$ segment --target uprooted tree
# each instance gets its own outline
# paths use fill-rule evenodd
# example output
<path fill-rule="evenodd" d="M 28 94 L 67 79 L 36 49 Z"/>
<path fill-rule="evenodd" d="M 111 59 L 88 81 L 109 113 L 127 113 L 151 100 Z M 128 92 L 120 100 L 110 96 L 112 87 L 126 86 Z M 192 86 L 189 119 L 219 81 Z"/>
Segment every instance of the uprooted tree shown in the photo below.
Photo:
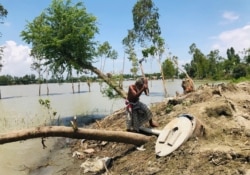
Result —
<path fill-rule="evenodd" d="M 68 127 L 64 126 L 41 126 L 25 129 L 13 131 L 6 133 L 0 133 L 0 144 L 4 144 L 14 142 L 30 139 L 37 138 L 42 138 L 41 142 L 44 148 L 46 148 L 45 142 L 44 138 L 51 137 L 64 137 L 78 139 L 96 140 L 125 143 L 137 145 L 141 145 L 149 141 L 151 137 L 141 134 L 122 131 L 110 131 L 102 129 L 91 129 L 79 128 L 77 123 L 77 119 L 75 116 L 71 121 L 71 126 Z M 39 99 L 39 103 L 48 110 L 51 124 L 55 116 L 56 112 L 52 110 L 49 100 L 45 100 Z M 124 109 L 122 109 L 111 115 L 116 115 L 124 113 Z"/>
<path fill-rule="evenodd" d="M 24 129 L 20 131 L 15 131 L 7 133 L 1 133 L 0 136 L 0 144 L 2 144 L 19 141 L 28 139 L 50 137 L 65 137 L 78 139 L 99 140 L 124 143 L 137 145 L 141 145 L 149 141 L 151 137 L 140 134 L 120 131 L 111 131 L 95 129 L 86 129 L 78 128 L 77 130 L 71 127 L 59 126 L 45 126 L 43 127 L 38 127 L 34 128 Z M 43 139 L 42 142 L 43 144 Z"/>
<path fill-rule="evenodd" d="M 32 46 L 31 55 L 42 60 L 43 65 L 51 68 L 53 73 L 62 75 L 66 71 L 74 69 L 78 72 L 82 72 L 87 69 L 94 73 L 105 82 L 121 96 L 121 97 L 126 98 L 126 92 L 114 81 L 107 76 L 100 70 L 93 66 L 93 63 L 98 55 L 97 47 L 99 42 L 95 41 L 95 36 L 99 31 L 96 23 L 96 17 L 90 14 L 88 14 L 82 2 L 80 2 L 72 5 L 71 0 L 61 1 L 63 0 L 53 0 L 50 6 L 31 22 L 28 22 L 25 28 L 21 33 L 21 36 L 24 41 Z"/>

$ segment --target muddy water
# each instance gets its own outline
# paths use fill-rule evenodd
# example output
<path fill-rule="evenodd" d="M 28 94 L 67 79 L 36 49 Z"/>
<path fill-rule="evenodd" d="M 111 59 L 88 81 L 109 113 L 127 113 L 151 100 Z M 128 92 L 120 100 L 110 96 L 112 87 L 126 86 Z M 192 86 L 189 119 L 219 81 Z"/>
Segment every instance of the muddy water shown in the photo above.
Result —
<path fill-rule="evenodd" d="M 62 125 L 67 125 L 69 120 L 76 115 L 79 119 L 83 119 L 86 117 L 102 117 L 124 107 L 124 99 L 111 100 L 103 96 L 100 92 L 100 85 L 97 83 L 92 83 L 91 88 L 91 92 L 88 92 L 88 87 L 85 83 L 81 83 L 80 89 L 80 93 L 78 93 L 78 85 L 75 83 L 75 94 L 72 93 L 72 88 L 71 84 L 49 84 L 49 89 L 50 95 L 46 96 L 46 85 L 42 85 L 42 96 L 38 97 L 38 85 L 3 86 L 0 87 L 2 99 L 0 101 L 0 132 L 3 133 L 19 129 L 27 128 L 44 125 L 50 120 L 50 112 L 54 111 L 58 112 L 55 118 L 55 121 L 62 121 L 58 123 Z M 19 142 L 0 145 L 0 174 L 22 175 L 22 174 L 26 175 L 35 167 L 39 167 L 41 161 L 45 160 L 54 148 L 57 139 L 53 138 L 46 139 L 47 150 L 42 148 L 41 139 L 36 139 Z M 143 95 L 140 99 L 148 105 L 155 102 L 162 101 L 164 97 L 162 82 L 158 80 L 149 82 L 150 96 Z M 167 92 L 169 96 L 175 95 L 175 91 L 182 92 L 181 85 L 181 80 L 166 81 Z M 51 103 L 51 110 L 47 110 L 38 103 L 39 99 L 49 99 Z M 127 89 L 128 85 L 135 82 L 128 82 L 124 82 L 124 89 Z M 67 139 L 64 144 L 67 144 Z"/>

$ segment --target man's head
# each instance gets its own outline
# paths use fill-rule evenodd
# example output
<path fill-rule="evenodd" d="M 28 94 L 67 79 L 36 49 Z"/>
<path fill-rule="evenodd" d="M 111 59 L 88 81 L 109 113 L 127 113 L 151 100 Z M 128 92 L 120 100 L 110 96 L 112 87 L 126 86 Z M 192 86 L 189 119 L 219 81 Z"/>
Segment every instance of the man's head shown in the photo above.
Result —
<path fill-rule="evenodd" d="M 141 88 L 142 87 L 144 83 L 144 79 L 142 78 L 138 78 L 135 83 L 135 84 L 137 88 Z"/>

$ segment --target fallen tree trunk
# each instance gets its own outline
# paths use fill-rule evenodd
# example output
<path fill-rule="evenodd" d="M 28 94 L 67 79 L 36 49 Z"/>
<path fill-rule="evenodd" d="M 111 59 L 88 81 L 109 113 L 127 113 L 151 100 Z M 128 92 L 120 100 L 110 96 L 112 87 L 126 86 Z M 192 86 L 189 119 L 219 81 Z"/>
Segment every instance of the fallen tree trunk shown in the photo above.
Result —
<path fill-rule="evenodd" d="M 72 127 L 58 126 L 46 126 L 42 127 L 39 127 L 27 129 L 25 129 L 8 133 L 0 134 L 0 144 L 2 144 L 19 141 L 24 140 L 42 137 L 40 138 L 47 137 L 63 137 L 79 139 L 96 140 L 108 141 L 113 142 L 117 142 L 137 145 L 141 145 L 149 141 L 151 137 L 140 134 L 120 131 L 112 131 L 93 129 L 86 129 L 78 128 L 75 132 Z"/>

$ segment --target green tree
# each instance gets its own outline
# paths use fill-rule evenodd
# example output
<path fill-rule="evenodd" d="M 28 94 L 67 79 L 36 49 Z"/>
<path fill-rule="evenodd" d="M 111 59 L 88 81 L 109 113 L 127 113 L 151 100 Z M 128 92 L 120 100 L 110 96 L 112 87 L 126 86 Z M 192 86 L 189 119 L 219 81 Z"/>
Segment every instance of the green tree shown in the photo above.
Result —
<path fill-rule="evenodd" d="M 207 60 L 205 55 L 198 49 L 194 43 L 190 46 L 190 50 L 189 52 L 193 57 L 191 61 L 191 66 L 192 68 L 195 72 L 194 77 L 199 78 L 197 79 L 202 79 L 207 77 L 209 71 L 208 60 Z"/>
<path fill-rule="evenodd" d="M 240 63 L 240 56 L 239 55 L 235 53 L 235 51 L 233 47 L 232 47 L 228 49 L 227 50 L 227 57 L 230 62 L 232 62 L 233 65 L 236 65 Z"/>
<path fill-rule="evenodd" d="M 190 63 L 185 63 L 187 64 L 183 65 L 183 67 L 187 74 L 191 77 L 195 77 L 195 70 L 193 66 L 192 67 Z M 186 77 L 185 73 L 182 73 L 181 78 L 182 78 Z"/>
<path fill-rule="evenodd" d="M 133 67 L 132 71 L 137 71 L 138 69 L 136 62 L 138 62 L 138 60 L 137 56 L 135 52 L 135 47 L 138 46 L 142 51 L 142 55 L 145 59 L 146 58 L 150 56 L 154 56 L 158 57 L 158 61 L 160 68 L 161 74 L 162 72 L 164 90 L 166 96 L 167 94 L 165 86 L 164 77 L 161 65 L 161 60 L 163 52 L 164 54 L 165 49 L 164 47 L 165 43 L 164 39 L 159 35 L 161 35 L 161 31 L 160 26 L 158 21 L 160 16 L 158 12 L 158 8 L 155 5 L 152 0 L 138 0 L 134 6 L 132 11 L 133 19 L 133 29 L 129 30 L 127 35 L 123 41 L 123 43 L 127 49 L 129 54 L 130 60 L 132 60 Z"/>
<path fill-rule="evenodd" d="M 132 30 L 128 30 L 128 35 L 124 38 L 122 42 L 125 48 L 125 54 L 129 55 L 128 56 L 129 61 L 133 62 L 132 63 L 132 69 L 131 67 L 130 72 L 134 75 L 132 76 L 136 77 L 138 70 L 138 61 L 137 56 L 135 50 L 135 42 L 134 42 L 136 38 L 135 32 Z"/>
<path fill-rule="evenodd" d="M 247 66 L 246 65 L 241 63 L 242 64 L 236 64 L 238 65 L 234 67 L 232 73 L 233 78 L 237 79 L 243 77 L 245 77 L 247 74 Z"/>
<path fill-rule="evenodd" d="M 6 10 L 2 4 L 0 4 L 0 24 L 4 23 L 3 22 L 3 20 L 6 16 L 7 18 L 8 11 Z M 3 65 L 2 64 L 1 59 L 2 61 L 3 47 L 0 47 L 0 72 L 1 70 Z M 1 38 L 2 34 L 0 31 L 0 36 Z"/>
<path fill-rule="evenodd" d="M 107 57 L 108 58 L 112 60 L 113 60 L 113 73 L 114 71 L 114 60 L 117 59 L 118 55 L 118 54 L 106 40 L 104 43 L 99 45 L 97 49 L 97 57 L 98 55 L 101 59 L 101 61 L 100 70 L 104 73 L 105 71 L 105 67 Z M 113 93 L 113 89 L 110 86 L 103 88 L 102 83 L 100 80 L 100 91 L 104 94 L 111 98 L 117 97 L 115 96 L 117 95 Z M 112 78 L 111 73 L 107 73 L 108 76 L 109 74 L 109 78 Z M 115 81 L 115 79 L 112 80 Z M 104 61 L 103 59 L 104 57 Z"/>
<path fill-rule="evenodd" d="M 0 76 L 0 85 L 12 85 L 14 82 L 14 80 L 12 76 L 8 75 L 2 75 L 4 76 Z"/>
<path fill-rule="evenodd" d="M 34 74 L 28 75 L 27 73 L 26 75 L 20 78 L 21 84 L 31 84 L 36 82 L 36 79 Z"/>
<path fill-rule="evenodd" d="M 222 64 L 223 59 L 219 54 L 219 50 L 212 50 L 214 51 L 209 51 L 211 52 L 207 55 L 208 61 L 208 67 L 209 71 L 208 74 L 208 78 L 212 78 L 217 80 L 218 79 L 222 78 L 222 76 L 223 68 L 221 62 Z"/>
<path fill-rule="evenodd" d="M 80 2 L 72 5 L 71 0 L 62 1 L 64 0 L 52 0 L 51 5 L 46 9 L 37 17 L 33 21 L 28 23 L 25 28 L 21 33 L 21 36 L 24 41 L 32 45 L 31 55 L 36 55 L 44 60 L 44 65 L 48 65 L 55 72 L 62 74 L 66 70 L 74 69 L 81 72 L 87 69 L 96 74 L 108 84 L 120 95 L 125 98 L 126 94 L 119 86 L 117 83 L 112 81 L 98 69 L 92 65 L 96 56 L 96 49 L 97 43 L 94 39 L 99 30 L 96 24 L 96 17 L 87 13 L 84 3 Z"/>
<path fill-rule="evenodd" d="M 250 63 L 250 48 L 246 49 L 244 49 L 243 53 L 244 55 L 244 59 L 247 65 L 249 65 Z"/>
<path fill-rule="evenodd" d="M 172 59 L 167 59 L 163 62 L 162 66 L 164 75 L 166 78 L 174 78 L 174 77 L 176 74 L 176 70 L 174 64 L 171 60 Z"/>
<path fill-rule="evenodd" d="M 117 59 L 118 55 L 118 54 L 106 40 L 104 43 L 98 46 L 97 50 L 99 51 L 97 53 L 101 58 L 101 65 L 100 69 L 103 73 L 105 68 L 106 59 L 109 58 L 112 60 L 113 60 Z M 104 58 L 104 60 L 102 60 L 103 56 Z"/>
<path fill-rule="evenodd" d="M 38 80 L 39 88 L 38 93 L 39 97 L 41 95 L 41 91 L 42 79 L 43 79 L 42 74 L 43 69 L 42 65 L 43 66 L 41 62 L 42 61 L 41 58 L 36 58 L 34 55 L 33 63 L 31 65 L 31 70 L 33 70 L 37 72 L 38 76 Z"/>
<path fill-rule="evenodd" d="M 233 77 L 233 71 L 235 67 L 237 67 L 238 64 L 240 64 L 240 59 L 239 55 L 235 53 L 235 51 L 233 47 L 232 47 L 228 49 L 227 50 L 227 59 L 224 60 L 224 69 L 226 77 L 231 78 L 229 77 Z"/>
<path fill-rule="evenodd" d="M 250 63 L 250 48 L 246 49 L 244 49 L 243 52 L 243 59 L 246 65 L 247 75 L 248 77 L 250 74 L 250 65 L 249 67 Z"/>
<path fill-rule="evenodd" d="M 179 68 L 178 57 L 177 56 L 173 56 L 172 59 L 173 64 L 175 71 L 175 75 L 178 79 L 179 77 L 179 71 L 183 72 L 183 70 Z"/>

